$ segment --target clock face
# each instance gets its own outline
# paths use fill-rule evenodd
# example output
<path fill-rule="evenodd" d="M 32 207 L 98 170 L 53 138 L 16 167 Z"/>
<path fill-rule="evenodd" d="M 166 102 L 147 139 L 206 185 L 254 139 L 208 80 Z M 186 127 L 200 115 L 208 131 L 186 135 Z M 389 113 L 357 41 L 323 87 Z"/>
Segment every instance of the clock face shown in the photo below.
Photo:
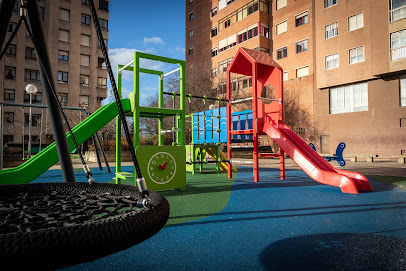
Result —
<path fill-rule="evenodd" d="M 148 163 L 148 175 L 152 181 L 158 184 L 164 184 L 169 182 L 175 176 L 176 170 L 176 162 L 173 156 L 167 152 L 158 152 L 151 157 Z"/>

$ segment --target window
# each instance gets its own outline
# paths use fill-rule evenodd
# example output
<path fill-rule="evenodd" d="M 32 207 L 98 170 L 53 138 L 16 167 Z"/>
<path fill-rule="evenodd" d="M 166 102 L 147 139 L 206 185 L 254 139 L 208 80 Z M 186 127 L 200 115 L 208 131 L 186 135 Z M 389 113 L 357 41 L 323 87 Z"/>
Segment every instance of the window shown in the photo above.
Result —
<path fill-rule="evenodd" d="M 85 5 L 89 6 L 90 2 L 89 4 L 89 0 L 82 0 L 82 4 Z"/>
<path fill-rule="evenodd" d="M 80 75 L 80 86 L 89 87 L 89 75 Z"/>
<path fill-rule="evenodd" d="M 82 96 L 82 94 L 79 98 L 79 106 L 82 107 L 88 107 L 89 105 L 89 96 Z"/>
<path fill-rule="evenodd" d="M 283 81 L 288 81 L 288 71 L 284 71 L 283 74 Z"/>
<path fill-rule="evenodd" d="M 99 97 L 99 95 L 96 99 L 97 105 L 97 107 L 101 107 L 102 103 L 102 101 L 106 98 L 102 97 Z"/>
<path fill-rule="evenodd" d="M 100 19 L 99 18 L 99 23 L 101 28 L 104 29 L 106 29 L 107 31 L 108 27 L 108 20 Z"/>
<path fill-rule="evenodd" d="M 16 0 L 14 7 L 13 8 L 13 12 L 16 13 L 18 12 L 18 4 Z"/>
<path fill-rule="evenodd" d="M 110 10 L 108 8 L 108 6 L 109 2 L 105 0 L 99 0 L 99 9 L 106 11 Z"/>
<path fill-rule="evenodd" d="M 194 19 L 194 12 L 192 12 L 194 11 L 190 12 L 188 16 L 189 20 L 190 21 Z"/>
<path fill-rule="evenodd" d="M 106 39 L 104 39 L 104 43 L 107 48 L 108 46 L 108 40 Z M 98 42 L 98 48 L 101 48 L 100 42 Z M 90 42 L 89 45 L 90 47 Z M 90 37 L 89 38 L 90 40 Z"/>
<path fill-rule="evenodd" d="M 227 87 L 226 83 L 220 83 L 218 86 L 218 90 L 219 94 L 221 94 L 226 93 L 227 89 Z"/>
<path fill-rule="evenodd" d="M 285 47 L 278 49 L 277 50 L 277 59 L 279 59 L 286 58 L 287 56 L 287 48 L 285 45 Z"/>
<path fill-rule="evenodd" d="M 9 33 L 13 33 L 16 28 L 17 24 L 13 22 L 10 22 L 9 26 L 8 24 L 8 31 Z"/>
<path fill-rule="evenodd" d="M 189 55 L 192 55 L 193 53 L 193 46 L 190 46 L 188 52 Z"/>
<path fill-rule="evenodd" d="M 220 41 L 219 42 L 219 52 L 221 52 L 230 48 L 236 45 L 236 35 L 234 34 L 227 38 Z"/>
<path fill-rule="evenodd" d="M 59 96 L 58 94 L 58 99 L 60 102 L 62 106 L 67 106 L 68 104 L 68 94 L 60 94 Z"/>
<path fill-rule="evenodd" d="M 360 13 L 353 16 L 349 17 L 348 23 L 349 27 L 349 31 L 352 31 L 363 27 L 363 13 Z"/>
<path fill-rule="evenodd" d="M 25 50 L 25 58 L 28 59 L 35 60 L 36 58 L 36 52 L 34 48 L 30 47 L 26 47 Z"/>
<path fill-rule="evenodd" d="M 69 63 L 69 53 L 68 51 L 58 50 L 58 61 L 60 62 Z"/>
<path fill-rule="evenodd" d="M 328 70 L 336 68 L 340 67 L 339 66 L 339 55 L 337 54 L 332 54 L 334 55 L 326 56 L 325 61 L 326 61 L 325 65 L 325 69 Z"/>
<path fill-rule="evenodd" d="M 261 36 L 268 38 L 270 38 L 269 33 L 269 27 L 265 25 L 262 25 L 261 23 L 261 32 L 260 30 Z"/>
<path fill-rule="evenodd" d="M 233 58 L 228 58 L 230 59 L 227 59 L 223 61 L 218 63 L 219 69 L 219 73 L 221 74 L 227 71 L 228 66 L 231 64 Z"/>
<path fill-rule="evenodd" d="M 5 89 L 4 92 L 4 101 L 6 102 L 10 102 L 14 103 L 15 101 L 15 90 L 9 89 Z"/>
<path fill-rule="evenodd" d="M 359 84 L 355 84 L 334 88 L 330 88 L 330 114 L 335 114 L 348 112 L 352 112 L 367 111 L 368 109 L 368 83 L 361 83 Z"/>
<path fill-rule="evenodd" d="M 269 49 L 261 47 L 257 47 L 251 50 L 263 52 L 267 54 L 269 54 Z"/>
<path fill-rule="evenodd" d="M 325 27 L 325 39 L 328 39 L 338 35 L 338 26 L 337 22 L 330 24 L 326 26 Z"/>
<path fill-rule="evenodd" d="M 284 20 L 286 21 L 280 23 L 276 25 L 276 34 L 279 35 L 283 33 L 287 32 L 287 20 Z"/>
<path fill-rule="evenodd" d="M 212 29 L 211 30 L 211 37 L 213 37 L 217 35 L 217 27 L 216 27 Z"/>
<path fill-rule="evenodd" d="M 327 8 L 336 4 L 337 4 L 337 0 L 324 0 L 324 7 Z"/>
<path fill-rule="evenodd" d="M 3 138 L 3 142 L 9 144 L 13 144 L 13 135 L 4 135 Z"/>
<path fill-rule="evenodd" d="M 16 45 L 12 44 L 10 44 L 6 51 L 6 54 L 7 56 L 16 57 L 16 49 L 17 49 Z"/>
<path fill-rule="evenodd" d="M 296 52 L 297 54 L 303 52 L 307 51 L 308 49 L 308 41 L 307 39 L 296 43 Z"/>
<path fill-rule="evenodd" d="M 256 24 L 253 25 L 247 28 L 242 30 L 237 33 L 238 37 L 238 43 L 240 43 L 252 38 L 258 35 L 258 25 Z"/>
<path fill-rule="evenodd" d="M 90 47 L 91 43 L 91 40 L 89 35 L 81 34 L 81 40 L 80 44 L 83 46 Z"/>
<path fill-rule="evenodd" d="M 364 46 L 362 46 L 350 50 L 349 53 L 350 59 L 349 63 L 352 64 L 353 64 L 365 61 L 364 60 Z"/>
<path fill-rule="evenodd" d="M 194 33 L 194 29 L 193 28 L 189 30 L 188 35 L 189 33 L 189 38 L 193 37 Z"/>
<path fill-rule="evenodd" d="M 38 70 L 32 70 L 26 69 L 25 72 L 25 81 L 40 82 L 41 80 L 40 74 Z"/>
<path fill-rule="evenodd" d="M 32 104 L 41 104 L 42 102 L 42 95 L 38 93 L 36 94 L 32 94 Z M 30 103 L 30 94 L 24 94 L 24 103 Z"/>
<path fill-rule="evenodd" d="M 32 114 L 31 119 L 31 124 L 33 127 L 37 127 L 40 126 L 41 122 L 41 115 L 39 114 Z M 29 124 L 29 114 L 24 114 L 25 124 L 27 127 Z M 33 141 L 35 141 L 34 139 Z"/>
<path fill-rule="evenodd" d="M 276 0 L 276 10 L 279 10 L 286 6 L 287 6 L 287 0 Z"/>
<path fill-rule="evenodd" d="M 213 16 L 217 15 L 217 6 L 212 9 L 211 10 L 211 17 L 215 17 Z"/>
<path fill-rule="evenodd" d="M 211 57 L 212 56 L 213 57 L 217 56 L 217 47 L 213 48 L 212 48 L 211 52 L 212 51 Z"/>
<path fill-rule="evenodd" d="M 308 23 L 308 12 L 306 12 L 308 11 L 304 12 L 296 16 L 296 22 L 295 20 L 296 26 L 296 27 L 300 26 L 304 24 Z"/>
<path fill-rule="evenodd" d="M 107 78 L 99 77 L 97 79 L 97 87 L 102 88 L 106 88 L 107 86 Z"/>
<path fill-rule="evenodd" d="M 70 38 L 70 34 L 69 31 L 65 30 L 59 29 L 59 39 L 60 41 L 69 42 Z"/>
<path fill-rule="evenodd" d="M 5 77 L 6 79 L 15 80 L 16 73 L 16 69 L 17 68 L 13 67 L 6 66 L 5 69 Z"/>
<path fill-rule="evenodd" d="M 85 14 L 81 14 L 81 23 L 82 25 L 86 25 L 90 26 L 91 17 L 90 16 Z"/>
<path fill-rule="evenodd" d="M 211 69 L 211 77 L 213 78 L 217 76 L 217 67 L 215 67 Z"/>
<path fill-rule="evenodd" d="M 68 79 L 69 75 L 68 72 L 64 72 L 58 71 L 58 80 L 57 78 L 58 83 L 61 83 L 68 84 Z"/>
<path fill-rule="evenodd" d="M 104 62 L 104 58 L 98 58 L 98 68 L 102 69 L 106 69 L 106 66 Z"/>
<path fill-rule="evenodd" d="M 59 13 L 59 19 L 65 21 L 70 21 L 70 10 L 60 8 Z"/>
<path fill-rule="evenodd" d="M 304 67 L 297 68 L 296 71 L 296 77 L 299 78 L 304 77 L 309 75 L 309 68 L 308 66 L 304 66 Z"/>
<path fill-rule="evenodd" d="M 80 65 L 83 66 L 90 66 L 90 57 L 89 55 L 85 55 L 81 54 L 80 57 Z"/>
<path fill-rule="evenodd" d="M 14 122 L 14 112 L 4 112 L 4 120 L 6 124 L 13 124 Z"/>
<path fill-rule="evenodd" d="M 402 106 L 406 106 L 406 76 L 404 76 L 400 78 L 400 105 Z"/>
<path fill-rule="evenodd" d="M 406 58 L 406 30 L 402 30 L 394 33 L 391 33 L 391 61 L 394 61 L 401 60 Z"/>
<path fill-rule="evenodd" d="M 404 0 L 390 0 L 390 22 L 392 22 L 400 20 L 406 18 L 406 1 Z"/>

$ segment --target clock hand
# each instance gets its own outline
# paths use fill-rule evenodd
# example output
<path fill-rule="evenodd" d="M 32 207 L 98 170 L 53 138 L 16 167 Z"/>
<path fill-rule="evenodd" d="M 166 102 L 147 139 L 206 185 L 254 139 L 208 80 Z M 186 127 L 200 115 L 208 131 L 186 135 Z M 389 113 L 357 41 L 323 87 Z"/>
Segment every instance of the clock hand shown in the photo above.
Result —
<path fill-rule="evenodd" d="M 165 163 L 162 165 L 158 165 L 158 167 L 162 170 L 164 170 L 166 166 L 167 162 L 166 160 Z"/>

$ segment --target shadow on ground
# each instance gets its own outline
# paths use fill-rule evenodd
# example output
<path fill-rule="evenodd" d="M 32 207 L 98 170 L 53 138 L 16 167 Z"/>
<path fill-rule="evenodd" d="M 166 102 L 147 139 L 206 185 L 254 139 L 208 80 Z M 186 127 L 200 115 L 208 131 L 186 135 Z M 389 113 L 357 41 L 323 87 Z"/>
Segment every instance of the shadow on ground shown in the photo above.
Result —
<path fill-rule="evenodd" d="M 406 270 L 406 256 L 405 252 L 406 244 L 406 239 L 379 235 L 368 233 L 333 233 L 331 234 L 316 234 L 284 239 L 274 242 L 265 248 L 260 255 L 260 261 L 263 267 L 267 270 L 327 270 L 331 271 L 346 270 L 386 270 L 397 271 Z"/>

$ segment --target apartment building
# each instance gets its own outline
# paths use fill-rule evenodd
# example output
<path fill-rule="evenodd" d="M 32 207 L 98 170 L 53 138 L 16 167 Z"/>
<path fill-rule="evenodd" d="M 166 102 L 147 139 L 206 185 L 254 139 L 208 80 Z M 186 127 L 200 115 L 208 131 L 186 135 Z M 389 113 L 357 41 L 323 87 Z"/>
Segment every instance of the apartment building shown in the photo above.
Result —
<path fill-rule="evenodd" d="M 93 24 L 88 0 L 60 0 L 56 1 L 46 0 L 39 2 L 41 14 L 44 22 L 44 28 L 59 99 L 64 106 L 85 107 L 87 111 L 91 113 L 101 106 L 101 101 L 107 97 L 107 72 L 104 64 L 104 60 Z M 37 86 L 38 92 L 32 95 L 32 104 L 45 104 L 46 100 L 43 93 L 40 75 L 33 44 L 23 24 L 21 25 L 15 38 L 0 63 L 0 101 L 15 103 L 30 103 L 30 97 L 25 91 L 26 85 L 33 84 Z M 4 119 L 3 136 L 5 144 L 22 144 L 23 137 L 26 144 L 28 139 L 29 108 L 4 106 Z M 32 108 L 32 128 L 31 132 L 33 144 L 38 144 L 41 137 L 42 144 L 52 143 L 53 138 L 48 113 L 44 110 Z M 106 45 L 108 40 L 108 26 L 109 14 L 108 1 L 102 0 L 94 0 Z M 6 41 L 9 39 L 20 18 L 20 7 L 17 0 L 12 17 Z M 73 118 L 72 122 L 76 123 L 85 118 L 85 114 L 74 113 L 66 111 Z"/>
<path fill-rule="evenodd" d="M 269 53 L 284 69 L 283 75 L 285 95 L 298 94 L 300 106 L 308 111 L 313 121 L 313 127 L 296 127 L 296 132 L 303 135 L 315 130 L 317 137 L 313 140 L 322 153 L 334 153 L 336 147 L 341 141 L 347 144 L 346 153 L 374 155 L 381 157 L 390 157 L 406 152 L 406 0 L 362 0 L 358 1 L 326 0 L 321 1 L 307 0 L 275 0 L 271 1 L 223 0 L 186 0 L 186 63 L 190 65 L 191 69 L 204 63 L 204 67 L 210 67 L 214 84 L 220 94 L 225 92 L 225 82 L 222 78 L 236 51 L 240 46 Z M 233 91 L 250 90 L 250 78 L 238 78 L 232 86 Z"/>
<path fill-rule="evenodd" d="M 326 0 L 324 1 L 315 1 L 314 8 L 317 21 L 315 28 L 316 89 L 315 94 L 315 114 L 320 132 L 320 143 L 322 152 L 334 152 L 335 147 L 341 140 L 347 143 L 346 153 L 378 155 L 382 157 L 389 157 L 406 153 L 406 0 L 386 0 L 378 1 L 370 0 L 356 1 Z"/>
<path fill-rule="evenodd" d="M 221 95 L 226 93 L 225 73 L 232 60 L 239 46 L 251 49 L 258 50 L 268 53 L 270 52 L 269 10 L 269 5 L 268 1 L 262 0 L 246 1 L 248 0 L 232 0 L 208 1 L 186 0 L 186 62 L 192 72 L 193 70 L 210 69 L 210 73 L 213 81 L 215 90 L 211 92 Z M 250 78 L 240 77 L 232 80 L 233 90 L 237 92 L 243 91 L 249 88 L 252 83 Z"/>

